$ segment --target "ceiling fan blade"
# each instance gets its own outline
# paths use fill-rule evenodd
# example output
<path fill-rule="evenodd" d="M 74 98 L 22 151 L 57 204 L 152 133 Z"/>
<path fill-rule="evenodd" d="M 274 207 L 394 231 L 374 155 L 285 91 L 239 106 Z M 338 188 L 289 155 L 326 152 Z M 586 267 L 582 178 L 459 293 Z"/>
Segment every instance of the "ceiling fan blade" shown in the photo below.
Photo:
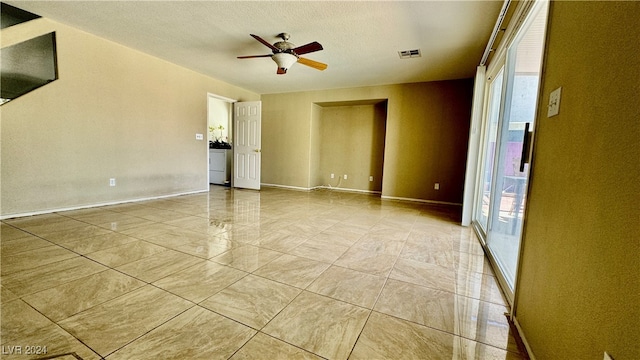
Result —
<path fill-rule="evenodd" d="M 321 44 L 315 41 L 314 42 L 294 48 L 293 51 L 296 54 L 300 55 L 317 51 L 323 50 L 323 48 Z"/>
<path fill-rule="evenodd" d="M 236 57 L 239 59 L 256 58 L 270 57 L 274 55 L 272 54 L 268 54 L 264 55 L 257 55 L 241 56 Z"/>
<path fill-rule="evenodd" d="M 259 36 L 253 34 L 249 34 L 255 39 L 271 49 L 272 51 L 276 52 L 280 52 L 280 50 Z"/>
<path fill-rule="evenodd" d="M 282 74 L 286 74 L 287 70 L 288 69 L 282 68 L 278 68 L 277 70 L 277 74 L 282 75 Z"/>
<path fill-rule="evenodd" d="M 328 66 L 329 65 L 319 62 L 309 59 L 301 57 L 298 58 L 298 63 L 314 68 L 318 70 L 325 70 Z"/>

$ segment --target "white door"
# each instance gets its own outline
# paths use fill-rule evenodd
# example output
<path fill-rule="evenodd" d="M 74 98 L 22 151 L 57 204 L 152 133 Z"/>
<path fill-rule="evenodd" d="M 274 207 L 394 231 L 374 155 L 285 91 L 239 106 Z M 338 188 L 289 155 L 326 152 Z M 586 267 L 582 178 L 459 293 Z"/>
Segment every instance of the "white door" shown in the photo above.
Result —
<path fill-rule="evenodd" d="M 255 102 L 238 102 L 234 104 L 234 176 L 233 187 L 253 189 L 260 190 L 261 159 L 261 101 Z"/>

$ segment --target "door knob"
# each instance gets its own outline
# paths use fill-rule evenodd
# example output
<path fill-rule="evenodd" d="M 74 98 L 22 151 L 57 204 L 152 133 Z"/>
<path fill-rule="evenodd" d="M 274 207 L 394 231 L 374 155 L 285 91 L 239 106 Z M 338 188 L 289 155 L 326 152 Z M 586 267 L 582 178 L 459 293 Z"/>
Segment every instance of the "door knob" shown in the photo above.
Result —
<path fill-rule="evenodd" d="M 260 153 L 261 151 L 261 149 L 254 149 L 254 152 Z"/>

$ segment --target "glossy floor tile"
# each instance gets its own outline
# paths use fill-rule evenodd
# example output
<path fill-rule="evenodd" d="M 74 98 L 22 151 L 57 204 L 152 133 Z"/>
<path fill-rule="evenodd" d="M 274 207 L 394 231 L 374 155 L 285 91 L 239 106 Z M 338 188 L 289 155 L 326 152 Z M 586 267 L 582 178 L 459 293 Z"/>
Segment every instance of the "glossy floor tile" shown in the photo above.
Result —
<path fill-rule="evenodd" d="M 456 296 L 454 293 L 389 279 L 383 290 L 379 300 L 373 310 L 446 332 L 454 334 L 458 334 L 458 325 L 456 321 Z"/>
<path fill-rule="evenodd" d="M 248 245 L 247 245 L 232 249 L 216 257 L 212 258 L 212 261 L 233 267 L 243 271 L 252 272 L 274 260 L 282 255 L 282 253 L 267 249 Z"/>
<path fill-rule="evenodd" d="M 200 305 L 256 329 L 261 329 L 271 320 L 301 292 L 301 290 L 290 286 L 257 276 L 250 275 L 240 280 L 204 301 Z"/>
<path fill-rule="evenodd" d="M 170 275 L 176 272 L 203 261 L 203 260 L 191 255 L 168 249 L 151 256 L 145 257 L 141 259 L 116 267 L 117 270 L 136 278 L 148 282 L 152 282 Z"/>
<path fill-rule="evenodd" d="M 457 338 L 452 334 L 440 331 L 373 311 L 349 359 L 454 359 L 454 350 Z"/>
<path fill-rule="evenodd" d="M 84 359 L 100 359 L 98 355 L 75 338 L 19 299 L 2 304 L 2 330 L 1 334 L 2 346 L 2 359 L 17 359 L 42 358 L 51 354 L 72 354 Z M 27 356 L 27 352 L 31 352 L 31 356 Z"/>
<path fill-rule="evenodd" d="M 103 356 L 108 355 L 141 336 L 176 316 L 194 305 L 188 301 L 150 285 L 147 285 L 119 297 L 86 310 L 63 320 L 58 323 L 61 327 Z"/>
<path fill-rule="evenodd" d="M 194 265 L 167 276 L 153 283 L 156 286 L 196 303 L 198 303 L 211 296 L 246 276 L 246 272 L 212 262 L 213 261 L 200 260 Z"/>
<path fill-rule="evenodd" d="M 335 359 L 524 359 L 504 313 L 509 311 L 493 273 L 471 229 L 459 227 L 459 208 L 381 199 L 372 195 L 322 190 L 308 192 L 269 188 L 253 191 L 210 186 L 211 192 L 0 221 L 1 358 L 6 359 Z M 27 356 L 15 352 L 17 345 L 46 346 L 48 352 Z"/>
<path fill-rule="evenodd" d="M 372 252 L 366 249 L 358 248 L 353 246 L 335 262 L 335 264 L 344 267 L 378 276 L 387 277 L 397 259 L 397 256 L 381 253 Z"/>
<path fill-rule="evenodd" d="M 1 275 L 7 275 L 21 271 L 32 269 L 42 265 L 51 264 L 64 260 L 80 256 L 75 253 L 56 245 L 51 244 L 51 246 L 47 246 L 25 251 L 12 255 L 3 253 L 0 260 L 2 265 L 0 272 Z"/>
<path fill-rule="evenodd" d="M 243 360 L 266 359 L 288 359 L 311 360 L 321 360 L 322 358 L 314 354 L 274 338 L 259 332 L 254 338 L 253 338 L 234 355 L 230 360 Z"/>
<path fill-rule="evenodd" d="M 124 347 L 106 359 L 120 359 L 124 360 L 137 359 L 228 359 L 237 349 L 241 347 L 254 335 L 256 331 L 201 307 L 195 306 L 158 327 L 138 339 L 133 343 Z"/>
<path fill-rule="evenodd" d="M 256 275 L 293 286 L 304 289 L 323 273 L 331 264 L 287 254 L 284 254 L 276 259 L 255 271 Z"/>
<path fill-rule="evenodd" d="M 264 333 L 312 352 L 323 357 L 333 359 L 347 359 L 363 327 L 370 312 L 369 310 L 346 303 L 308 292 L 303 292 L 273 320 L 263 329 Z"/>
<path fill-rule="evenodd" d="M 134 278 L 113 270 L 107 270 L 101 272 L 68 282 L 58 286 L 29 295 L 23 297 L 23 300 L 53 321 L 59 321 L 65 319 L 82 311 L 127 293 L 145 285 L 145 283 Z"/>
<path fill-rule="evenodd" d="M 449 268 L 413 260 L 400 258 L 395 264 L 389 276 L 390 278 L 432 288 L 451 292 L 455 293 L 456 274 L 453 268 Z"/>
<path fill-rule="evenodd" d="M 2 277 L 2 285 L 10 290 L 18 296 L 22 296 L 57 286 L 92 274 L 107 270 L 108 268 L 96 262 L 80 256 L 69 259 L 36 267 L 7 275 Z"/>
<path fill-rule="evenodd" d="M 307 288 L 307 290 L 339 300 L 370 309 L 375 303 L 386 280 L 384 277 L 377 276 L 337 266 L 335 265 L 328 269 Z"/>

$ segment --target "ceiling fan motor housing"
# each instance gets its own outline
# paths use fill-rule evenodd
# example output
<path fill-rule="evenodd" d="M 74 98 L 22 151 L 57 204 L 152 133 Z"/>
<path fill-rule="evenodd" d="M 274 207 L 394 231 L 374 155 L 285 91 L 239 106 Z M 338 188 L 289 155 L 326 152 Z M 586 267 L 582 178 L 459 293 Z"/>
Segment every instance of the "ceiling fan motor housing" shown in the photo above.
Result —
<path fill-rule="evenodd" d="M 292 51 L 295 47 L 295 45 L 289 42 L 285 41 L 280 41 L 273 44 L 274 46 L 275 47 L 281 51 L 279 52 L 285 52 L 292 53 Z M 274 49 L 274 53 L 276 52 Z"/>

